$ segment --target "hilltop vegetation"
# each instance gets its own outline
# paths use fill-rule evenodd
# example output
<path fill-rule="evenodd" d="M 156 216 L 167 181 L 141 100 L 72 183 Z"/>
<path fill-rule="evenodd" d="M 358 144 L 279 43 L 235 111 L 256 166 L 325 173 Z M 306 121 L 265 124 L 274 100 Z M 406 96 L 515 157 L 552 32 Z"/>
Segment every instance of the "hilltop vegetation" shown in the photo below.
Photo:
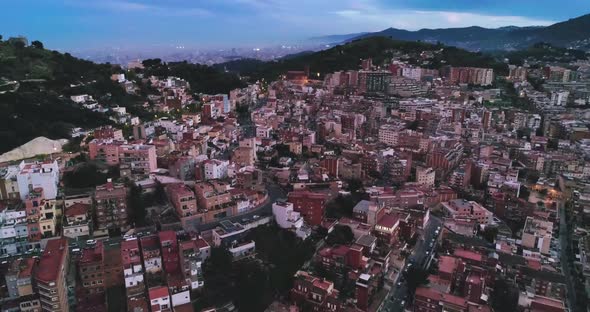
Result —
<path fill-rule="evenodd" d="M 588 53 L 584 51 L 559 47 L 546 43 L 540 42 L 531 46 L 526 49 L 508 52 L 498 52 L 494 54 L 504 58 L 507 58 L 511 64 L 521 65 L 526 61 L 530 63 L 541 62 L 541 63 L 558 62 L 569 63 L 578 60 L 584 60 L 588 59 Z"/>
<path fill-rule="evenodd" d="M 11 88 L 0 93 L 0 153 L 6 152 L 39 136 L 45 136 L 52 139 L 70 138 L 70 128 L 80 126 L 91 127 L 111 123 L 104 115 L 89 111 L 75 104 L 67 98 L 62 96 L 72 89 L 71 85 L 79 85 L 89 81 L 105 79 L 109 80 L 112 69 L 110 65 L 99 65 L 75 58 L 68 54 L 63 54 L 53 51 L 45 50 L 40 42 L 35 42 L 30 46 L 26 46 L 21 42 L 0 41 L 0 85 L 10 82 Z"/>
<path fill-rule="evenodd" d="M 225 68 L 230 71 L 234 71 L 249 76 L 254 79 L 263 79 L 272 80 L 290 70 L 303 70 L 305 66 L 309 65 L 312 73 L 320 73 L 320 77 L 324 74 L 340 70 L 359 69 L 360 59 L 372 58 L 374 64 L 381 64 L 395 56 L 402 57 L 406 55 L 410 63 L 430 68 L 439 68 L 445 65 L 489 67 L 503 73 L 507 70 L 505 64 L 498 63 L 494 58 L 479 53 L 469 52 L 458 48 L 445 46 L 441 44 L 431 44 L 422 42 L 400 41 L 382 37 L 371 37 L 358 40 L 322 51 L 310 54 L 306 54 L 293 57 L 284 58 L 274 62 L 262 62 L 251 60 L 234 61 L 220 64 L 218 68 Z M 428 60 L 421 59 L 420 54 L 424 51 L 433 51 L 434 57 Z"/>
<path fill-rule="evenodd" d="M 6 152 L 39 136 L 45 136 L 52 139 L 69 138 L 71 128 L 76 127 L 92 128 L 111 123 L 107 115 L 87 110 L 68 99 L 71 95 L 88 94 L 105 106 L 124 106 L 128 112 L 145 120 L 153 119 L 153 114 L 145 111 L 142 105 L 146 100 L 144 94 L 128 94 L 117 82 L 110 80 L 111 74 L 123 72 L 119 66 L 108 64 L 98 64 L 74 57 L 68 53 L 46 50 L 41 42 L 35 41 L 29 46 L 18 40 L 0 40 L 0 108 L 3 112 L 0 116 L 0 153 Z M 244 85 L 237 75 L 220 71 L 210 66 L 180 62 L 164 64 L 159 60 L 147 60 L 145 74 L 161 76 L 177 76 L 190 82 L 192 91 L 214 94 L 219 93 L 226 93 L 230 90 Z"/>
<path fill-rule="evenodd" d="M 189 62 L 175 62 L 165 63 L 158 59 L 149 59 L 142 62 L 145 67 L 144 72 L 147 76 L 153 75 L 162 77 L 173 76 L 187 80 L 190 84 L 192 92 L 213 94 L 222 93 L 229 93 L 230 90 L 246 86 L 237 75 L 223 72 L 213 67 L 205 65 L 188 63 Z"/>

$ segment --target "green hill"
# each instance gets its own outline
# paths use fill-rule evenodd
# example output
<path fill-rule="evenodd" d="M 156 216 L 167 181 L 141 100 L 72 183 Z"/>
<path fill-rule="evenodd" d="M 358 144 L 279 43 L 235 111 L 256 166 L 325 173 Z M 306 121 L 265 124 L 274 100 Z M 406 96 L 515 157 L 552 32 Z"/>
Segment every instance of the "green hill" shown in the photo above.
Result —
<path fill-rule="evenodd" d="M 63 138 L 69 138 L 71 128 L 80 126 L 91 127 L 111 123 L 104 115 L 89 111 L 70 101 L 65 95 L 76 93 L 76 88 L 71 85 L 87 84 L 92 81 L 99 81 L 111 86 L 113 90 L 119 86 L 109 84 L 110 73 L 114 70 L 110 65 L 99 65 L 75 58 L 68 54 L 63 54 L 53 51 L 45 50 L 40 42 L 34 42 L 31 46 L 27 46 L 17 41 L 0 41 L 0 85 L 11 86 L 0 89 L 0 151 L 2 153 L 27 142 L 32 139 L 39 136 L 45 136 L 52 139 Z"/>
<path fill-rule="evenodd" d="M 372 58 L 374 64 L 382 64 L 395 56 L 403 56 L 411 63 L 431 68 L 440 68 L 444 65 L 490 67 L 501 73 L 505 73 L 507 69 L 506 65 L 498 62 L 493 58 L 489 56 L 439 44 L 432 44 L 420 42 L 395 40 L 384 37 L 369 37 L 344 44 L 319 52 L 284 58 L 273 62 L 262 62 L 250 60 L 242 60 L 219 64 L 219 67 L 258 79 L 264 78 L 272 80 L 290 70 L 303 70 L 307 64 L 312 73 L 320 73 L 320 77 L 324 74 L 340 70 L 359 69 L 361 59 Z M 427 64 L 423 63 L 420 54 L 424 51 L 436 52 L 433 58 L 429 59 Z"/>
<path fill-rule="evenodd" d="M 521 65 L 526 61 L 530 63 L 536 63 L 540 62 L 542 64 L 553 62 L 570 63 L 579 60 L 588 60 L 589 53 L 580 50 L 570 49 L 554 46 L 548 43 L 537 43 L 525 49 L 514 51 L 498 51 L 493 53 L 493 54 L 503 58 L 507 58 L 511 64 Z"/>
<path fill-rule="evenodd" d="M 52 139 L 69 138 L 71 128 L 76 127 L 90 128 L 112 123 L 105 115 L 89 111 L 70 101 L 69 96 L 79 94 L 89 94 L 105 106 L 121 106 L 126 108 L 128 112 L 145 120 L 153 119 L 153 114 L 144 110 L 142 105 L 147 99 L 143 88 L 139 95 L 127 94 L 123 88 L 109 78 L 112 74 L 122 72 L 121 67 L 108 64 L 99 64 L 76 58 L 67 53 L 61 53 L 44 49 L 42 43 L 35 41 L 29 46 L 18 40 L 0 40 L 0 110 L 0 154 L 40 136 L 45 136 Z M 227 94 L 230 90 L 244 85 L 237 75 L 220 71 L 210 66 L 179 62 L 165 64 L 158 60 L 147 60 L 146 75 L 175 76 L 186 79 L 191 85 L 192 91 L 214 94 L 223 92 Z M 128 72 L 130 77 L 135 76 Z"/>

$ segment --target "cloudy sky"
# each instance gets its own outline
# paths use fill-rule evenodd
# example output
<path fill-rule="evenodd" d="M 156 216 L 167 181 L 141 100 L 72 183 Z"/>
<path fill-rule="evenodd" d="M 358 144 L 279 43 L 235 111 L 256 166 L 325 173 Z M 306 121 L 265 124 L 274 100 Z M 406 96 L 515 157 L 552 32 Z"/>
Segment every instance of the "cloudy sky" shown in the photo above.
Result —
<path fill-rule="evenodd" d="M 75 49 L 119 46 L 136 47 L 159 45 L 184 45 L 194 47 L 231 47 L 287 43 L 315 36 L 380 30 L 390 27 L 409 29 L 459 27 L 476 25 L 485 27 L 545 25 L 590 13 L 590 0 L 391 0 L 59 0 L 0 0 L 0 33 L 4 36 L 24 35 L 33 40 L 40 40 L 52 49 Z"/>

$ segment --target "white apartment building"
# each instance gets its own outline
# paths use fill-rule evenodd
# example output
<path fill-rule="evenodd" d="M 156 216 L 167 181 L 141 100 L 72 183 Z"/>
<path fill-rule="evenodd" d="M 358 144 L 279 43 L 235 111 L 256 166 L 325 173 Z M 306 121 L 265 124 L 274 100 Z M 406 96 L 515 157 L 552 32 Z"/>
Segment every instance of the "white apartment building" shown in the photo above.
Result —
<path fill-rule="evenodd" d="M 56 198 L 58 192 L 59 176 L 59 166 L 56 160 L 52 161 L 28 163 L 22 161 L 19 165 L 19 171 L 17 175 L 17 181 L 20 193 L 21 200 L 24 200 L 34 188 L 42 188 L 45 198 L 50 200 Z"/>
<path fill-rule="evenodd" d="M 204 162 L 205 179 L 207 180 L 218 179 L 222 179 L 227 177 L 228 173 L 229 161 L 223 160 L 211 159 L 213 160 L 208 160 Z"/>

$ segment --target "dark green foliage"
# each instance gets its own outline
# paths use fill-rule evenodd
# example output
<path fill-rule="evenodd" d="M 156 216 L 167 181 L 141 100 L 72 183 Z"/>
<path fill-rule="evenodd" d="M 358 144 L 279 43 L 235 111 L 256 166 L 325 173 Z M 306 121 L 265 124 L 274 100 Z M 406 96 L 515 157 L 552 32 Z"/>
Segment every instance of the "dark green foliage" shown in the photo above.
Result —
<path fill-rule="evenodd" d="M 497 235 L 498 233 L 498 228 L 496 227 L 486 226 L 486 227 L 480 234 L 484 239 L 490 243 L 494 243 Z"/>
<path fill-rule="evenodd" d="M 260 226 L 251 230 L 245 238 L 254 240 L 256 244 L 257 260 L 241 260 L 233 263 L 231 255 L 225 248 L 212 248 L 210 257 L 204 263 L 203 270 L 205 286 L 199 307 L 220 305 L 232 301 L 240 311 L 262 311 L 277 297 L 286 295 L 292 285 L 294 275 L 301 266 L 312 257 L 314 250 L 314 242 L 310 240 L 302 241 L 295 236 L 292 232 L 281 229 L 275 226 Z"/>
<path fill-rule="evenodd" d="M 154 192 L 154 196 L 156 203 L 161 204 L 163 204 L 167 202 L 167 196 L 163 185 L 160 181 L 156 180 L 156 187 Z"/>
<path fill-rule="evenodd" d="M 38 49 L 44 49 L 44 47 L 43 43 L 37 40 L 33 41 L 32 40 L 31 46 Z"/>
<path fill-rule="evenodd" d="M 491 293 L 491 305 L 495 311 L 517 311 L 519 294 L 518 289 L 512 282 L 503 278 L 499 278 L 501 279 L 496 280 Z"/>
<path fill-rule="evenodd" d="M 525 60 L 534 60 L 544 62 L 557 62 L 555 61 L 567 62 L 579 60 L 585 60 L 589 57 L 585 51 L 570 49 L 554 46 L 550 44 L 540 42 L 522 50 L 518 50 L 499 54 L 502 58 L 507 58 L 511 64 L 522 65 Z"/>
<path fill-rule="evenodd" d="M 441 67 L 442 65 L 490 67 L 501 72 L 507 72 L 505 64 L 498 63 L 493 58 L 477 53 L 470 52 L 456 48 L 419 42 L 395 40 L 383 37 L 372 37 L 337 46 L 330 49 L 310 54 L 306 54 L 288 58 L 281 59 L 275 62 L 260 63 L 249 60 L 241 60 L 220 64 L 219 67 L 237 71 L 254 79 L 261 79 L 272 80 L 290 70 L 302 70 L 309 64 L 312 73 L 318 73 L 325 74 L 340 70 L 358 69 L 360 65 L 360 59 L 372 58 L 374 64 L 381 64 L 392 57 L 394 52 L 418 54 L 423 51 L 435 51 L 443 48 L 442 57 L 434 60 L 433 67 Z M 413 60 L 417 63 L 418 59 Z"/>
<path fill-rule="evenodd" d="M 204 293 L 207 303 L 212 304 L 220 304 L 224 303 L 234 296 L 233 285 L 231 270 L 233 265 L 232 262 L 232 257 L 227 249 L 220 247 L 212 247 L 210 255 L 204 263 L 203 266 L 203 275 L 205 286 Z"/>
<path fill-rule="evenodd" d="M 77 137 L 69 140 L 69 142 L 63 145 L 62 148 L 63 152 L 67 152 L 71 153 L 80 152 L 81 150 L 80 144 L 82 139 L 82 137 Z"/>
<path fill-rule="evenodd" d="M 38 136 L 45 136 L 53 139 L 60 138 L 69 138 L 71 128 L 76 126 L 93 127 L 111 123 L 103 115 L 89 111 L 61 96 L 73 84 L 95 80 L 105 79 L 110 81 L 109 77 L 112 70 L 111 65 L 99 65 L 75 58 L 68 54 L 62 54 L 54 51 L 44 50 L 40 42 L 28 47 L 15 47 L 14 44 L 22 41 L 0 42 L 0 76 L 5 79 L 19 81 L 19 87 L 17 91 L 0 94 L 0 145 L 0 154 L 24 143 Z M 31 81 L 30 79 L 41 79 Z"/>
<path fill-rule="evenodd" d="M 311 258 L 315 250 L 314 243 L 310 240 L 303 241 L 295 236 L 293 232 L 281 229 L 275 226 L 267 227 L 260 226 L 250 231 L 247 238 L 254 240 L 256 244 L 257 257 L 266 263 L 270 264 L 270 278 L 273 288 L 279 293 L 284 293 L 291 288 L 293 280 L 293 276 L 301 267 L 305 262 Z"/>
<path fill-rule="evenodd" d="M 428 271 L 418 267 L 415 265 L 403 273 L 403 275 L 406 281 L 409 293 L 413 294 L 418 287 L 423 285 L 427 285 L 429 282 L 428 278 L 429 274 Z"/>
<path fill-rule="evenodd" d="M 330 201 L 326 204 L 325 214 L 327 218 L 338 219 L 342 217 L 352 217 L 353 213 L 353 209 L 356 204 L 360 201 L 360 195 L 354 194 L 352 195 L 339 195 L 334 199 Z"/>
<path fill-rule="evenodd" d="M 131 223 L 137 227 L 144 226 L 146 222 L 146 216 L 147 214 L 145 202 L 142 196 L 142 188 L 131 181 L 128 186 L 129 187 L 127 197 L 127 207 L 130 214 Z"/>
<path fill-rule="evenodd" d="M 0 94 L 0 109 L 2 113 L 0 117 L 0 154 L 40 136 L 44 136 L 52 139 L 69 138 L 71 128 L 76 126 L 93 127 L 111 123 L 103 115 L 86 110 L 66 99 L 61 98 L 52 92 L 42 91 L 20 92 Z"/>
<path fill-rule="evenodd" d="M 353 194 L 356 194 L 363 190 L 363 182 L 360 180 L 356 179 L 346 180 L 347 185 L 347 189 L 345 189 Z"/>
<path fill-rule="evenodd" d="M 530 196 L 530 192 L 526 186 L 525 185 L 521 185 L 520 187 L 519 194 L 519 198 L 521 198 L 527 200 L 528 200 L 529 196 Z"/>
<path fill-rule="evenodd" d="M 188 81 L 193 92 L 198 93 L 209 93 L 207 94 L 228 93 L 233 89 L 246 86 L 237 75 L 220 71 L 213 67 L 205 65 L 188 63 L 189 62 L 177 62 L 163 63 L 158 59 L 152 59 L 143 61 L 145 68 L 144 70 L 147 75 L 153 75 L 161 77 L 174 76 L 182 78 Z"/>
<path fill-rule="evenodd" d="M 331 246 L 338 245 L 347 245 L 351 244 L 354 240 L 354 234 L 349 226 L 343 225 L 336 225 L 332 231 L 328 235 L 326 238 L 326 243 Z"/>
<path fill-rule="evenodd" d="M 237 263 L 236 274 L 236 293 L 235 304 L 239 311 L 264 311 L 266 308 L 272 301 L 274 293 L 271 284 L 271 277 L 265 267 L 263 267 L 258 261 L 245 261 Z"/>
<path fill-rule="evenodd" d="M 76 167 L 74 170 L 65 172 L 63 176 L 63 182 L 66 187 L 73 188 L 83 188 L 94 187 L 106 183 L 108 175 L 100 170 L 95 164 L 89 163 L 83 163 Z"/>

